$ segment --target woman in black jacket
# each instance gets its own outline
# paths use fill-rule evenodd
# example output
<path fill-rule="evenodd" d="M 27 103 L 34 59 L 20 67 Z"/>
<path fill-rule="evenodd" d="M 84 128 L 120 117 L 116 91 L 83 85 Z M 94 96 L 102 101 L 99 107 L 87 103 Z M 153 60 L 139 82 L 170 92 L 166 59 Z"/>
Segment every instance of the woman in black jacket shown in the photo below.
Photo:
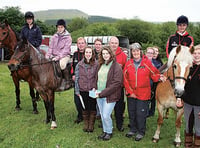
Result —
<path fill-rule="evenodd" d="M 182 98 L 184 102 L 184 114 L 186 126 L 185 127 L 185 147 L 192 147 L 193 143 L 193 130 L 195 131 L 194 140 L 194 147 L 200 147 L 200 103 L 200 59 L 200 44 L 196 46 L 193 52 L 194 62 L 193 66 L 190 70 L 189 76 L 188 77 L 187 82 L 185 86 L 185 92 L 182 97 Z"/>

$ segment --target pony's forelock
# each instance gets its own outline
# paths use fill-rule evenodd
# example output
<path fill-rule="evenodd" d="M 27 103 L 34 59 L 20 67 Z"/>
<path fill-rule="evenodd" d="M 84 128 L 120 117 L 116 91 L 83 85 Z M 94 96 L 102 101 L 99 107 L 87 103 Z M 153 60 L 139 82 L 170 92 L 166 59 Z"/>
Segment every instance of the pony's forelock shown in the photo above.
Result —
<path fill-rule="evenodd" d="M 173 48 L 171 52 L 170 53 L 167 65 L 168 65 L 169 68 L 171 66 L 175 56 L 176 56 L 176 60 L 179 61 L 184 61 L 189 64 L 192 65 L 193 59 L 193 57 L 191 53 L 190 52 L 190 48 L 186 46 L 181 46 L 181 49 L 177 55 L 176 52 L 176 48 L 178 47 Z"/>

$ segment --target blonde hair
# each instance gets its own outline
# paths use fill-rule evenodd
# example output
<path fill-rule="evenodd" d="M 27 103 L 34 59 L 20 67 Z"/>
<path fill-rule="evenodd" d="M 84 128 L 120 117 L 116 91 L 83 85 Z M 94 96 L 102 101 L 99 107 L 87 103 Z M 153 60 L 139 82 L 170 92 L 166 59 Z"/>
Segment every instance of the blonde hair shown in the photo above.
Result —
<path fill-rule="evenodd" d="M 79 37 L 78 39 L 77 37 L 77 42 L 80 40 L 84 40 L 85 44 L 86 42 L 86 41 L 84 37 Z"/>

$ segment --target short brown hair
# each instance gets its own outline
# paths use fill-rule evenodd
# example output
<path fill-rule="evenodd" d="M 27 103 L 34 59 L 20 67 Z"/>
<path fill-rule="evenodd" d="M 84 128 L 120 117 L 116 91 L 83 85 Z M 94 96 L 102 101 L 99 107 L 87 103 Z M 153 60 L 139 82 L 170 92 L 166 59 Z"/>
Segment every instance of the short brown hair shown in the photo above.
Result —
<path fill-rule="evenodd" d="M 103 39 L 97 38 L 94 40 L 94 43 L 98 41 L 102 43 L 101 44 L 103 43 L 102 40 Z"/>
<path fill-rule="evenodd" d="M 102 49 L 99 54 L 99 62 L 100 66 L 105 63 L 105 60 L 103 59 L 102 52 L 104 50 L 108 51 L 108 52 L 110 55 L 111 56 L 109 60 L 106 64 L 107 66 L 111 61 L 115 60 L 115 55 L 111 49 L 110 46 L 105 46 L 103 47 L 102 48 Z"/>

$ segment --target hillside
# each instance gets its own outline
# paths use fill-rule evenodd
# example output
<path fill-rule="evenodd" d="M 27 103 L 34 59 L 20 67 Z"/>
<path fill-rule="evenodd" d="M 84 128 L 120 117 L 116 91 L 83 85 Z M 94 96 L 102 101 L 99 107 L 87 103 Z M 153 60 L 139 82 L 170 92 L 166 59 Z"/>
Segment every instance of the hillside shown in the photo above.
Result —
<path fill-rule="evenodd" d="M 56 20 L 61 18 L 66 19 L 71 19 L 77 17 L 82 17 L 87 18 L 89 17 L 88 14 L 85 13 L 79 10 L 75 9 L 52 9 L 48 10 L 40 11 L 35 11 L 34 14 L 35 14 L 35 18 L 42 21 L 51 20 Z"/>

